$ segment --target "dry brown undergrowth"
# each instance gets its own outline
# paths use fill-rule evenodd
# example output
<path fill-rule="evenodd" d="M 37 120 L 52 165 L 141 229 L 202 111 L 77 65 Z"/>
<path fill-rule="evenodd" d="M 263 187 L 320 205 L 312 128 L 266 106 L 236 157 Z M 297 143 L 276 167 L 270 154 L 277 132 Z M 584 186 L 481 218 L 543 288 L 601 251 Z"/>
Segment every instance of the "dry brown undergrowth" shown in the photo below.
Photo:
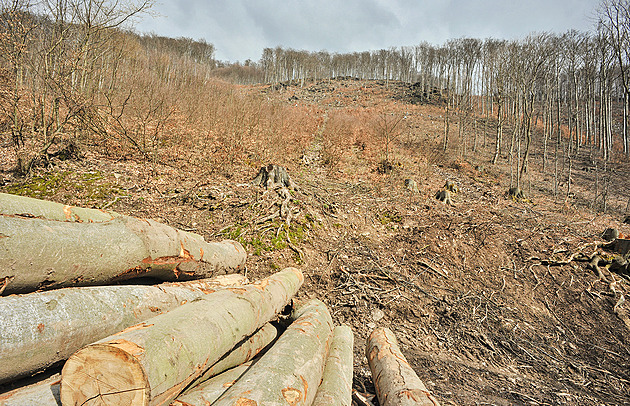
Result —
<path fill-rule="evenodd" d="M 373 393 L 363 350 L 366 337 L 375 325 L 393 328 L 411 365 L 442 404 L 570 404 L 591 405 L 628 403 L 630 396 L 628 329 L 614 311 L 620 294 L 627 295 L 628 285 L 623 276 L 606 274 L 617 281 L 615 293 L 581 262 L 545 266 L 531 257 L 561 260 L 599 238 L 600 232 L 611 225 L 630 235 L 630 225 L 621 224 L 620 215 L 595 214 L 587 209 L 588 200 L 576 196 L 567 207 L 547 192 L 531 188 L 532 205 L 505 199 L 510 169 L 446 154 L 439 149 L 442 121 L 440 107 L 393 103 L 385 86 L 351 83 L 339 91 L 312 91 L 294 86 L 282 93 L 257 88 L 243 89 L 236 101 L 263 94 L 271 99 L 255 114 L 241 113 L 237 105 L 219 111 L 220 122 L 240 116 L 253 130 L 242 134 L 242 145 L 220 149 L 217 133 L 192 132 L 188 139 L 185 125 L 174 122 L 172 142 L 163 145 L 157 163 L 133 159 L 115 159 L 87 150 L 81 160 L 52 160 L 50 167 L 36 167 L 31 179 L 12 178 L 10 155 L 3 155 L 3 190 L 28 194 L 72 204 L 105 207 L 132 215 L 155 218 L 184 229 L 195 231 L 210 239 L 239 238 L 248 250 L 247 272 L 251 278 L 263 277 L 289 264 L 304 269 L 307 280 L 300 297 L 319 297 L 330 307 L 336 323 L 349 323 L 356 335 L 354 389 Z M 399 136 L 392 152 L 393 171 L 384 175 L 375 170 L 384 153 L 370 126 L 369 116 L 381 108 L 407 113 L 406 131 Z M 300 190 L 292 193 L 290 222 L 278 213 L 284 200 L 276 192 L 249 185 L 261 165 L 271 162 L 286 165 Z M 440 203 L 433 196 L 450 179 L 458 188 L 451 207 Z M 420 191 L 413 194 L 403 187 L 405 178 L 416 179 Z M 533 166 L 531 180 L 545 177 Z M 325 149 L 338 158 L 326 161 Z"/>

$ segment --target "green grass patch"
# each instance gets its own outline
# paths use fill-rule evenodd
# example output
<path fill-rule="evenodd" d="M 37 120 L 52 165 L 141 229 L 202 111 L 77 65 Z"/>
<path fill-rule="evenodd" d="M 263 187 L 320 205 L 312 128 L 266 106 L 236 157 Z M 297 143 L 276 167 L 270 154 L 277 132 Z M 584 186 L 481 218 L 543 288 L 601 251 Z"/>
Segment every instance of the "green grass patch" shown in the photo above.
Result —
<path fill-rule="evenodd" d="M 62 171 L 60 172 L 51 172 L 45 175 L 32 176 L 21 182 L 7 186 L 5 190 L 7 193 L 40 199 L 49 200 L 56 196 L 61 196 L 64 200 L 79 199 L 84 206 L 101 206 L 117 196 L 125 194 L 123 189 L 113 183 L 108 181 L 102 172 L 91 172 L 78 174 L 68 171 Z"/>

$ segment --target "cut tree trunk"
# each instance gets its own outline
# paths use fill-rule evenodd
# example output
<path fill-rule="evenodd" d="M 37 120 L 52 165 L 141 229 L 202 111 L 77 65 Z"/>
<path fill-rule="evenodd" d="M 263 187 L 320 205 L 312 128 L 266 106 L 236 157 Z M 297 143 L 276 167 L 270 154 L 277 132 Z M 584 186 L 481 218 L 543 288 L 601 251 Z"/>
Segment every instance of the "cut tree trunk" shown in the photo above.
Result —
<path fill-rule="evenodd" d="M 167 405 L 178 396 L 187 385 L 199 377 L 244 338 L 252 334 L 284 308 L 303 283 L 303 274 L 295 268 L 288 268 L 256 284 L 235 288 L 228 288 L 203 297 L 83 348 L 69 358 L 62 371 L 61 397 L 63 405 Z"/>
<path fill-rule="evenodd" d="M 291 179 L 286 169 L 280 165 L 270 164 L 265 167 L 261 167 L 256 177 L 252 181 L 252 185 L 264 187 L 267 189 L 273 189 L 277 187 L 285 187 L 292 190 L 297 190 L 299 189 L 295 183 Z"/>
<path fill-rule="evenodd" d="M 78 223 L 4 215 L 0 215 L 0 291 L 4 294 L 29 292 L 38 290 L 74 286 L 101 285 L 142 276 L 146 276 L 164 280 L 186 280 L 206 278 L 238 270 L 245 262 L 246 252 L 240 243 L 233 241 L 205 242 L 201 236 L 185 232 L 154 221 L 122 216 L 109 221 L 97 223 Z"/>
<path fill-rule="evenodd" d="M 191 390 L 179 396 L 176 400 L 171 403 L 171 406 L 194 406 L 198 405 L 205 406 L 210 405 L 222 396 L 251 366 L 251 361 L 237 366 L 211 378 L 195 387 Z"/>
<path fill-rule="evenodd" d="M 7 215 L 12 215 L 24 217 L 31 217 L 58 221 L 79 222 L 105 222 L 121 216 L 120 214 L 103 210 L 83 208 L 22 196 L 0 193 L 0 214 Z"/>
<path fill-rule="evenodd" d="M 278 330 L 272 323 L 267 323 L 251 336 L 245 339 L 234 348 L 197 379 L 189 384 L 189 388 L 191 389 L 216 375 L 221 373 L 226 370 L 247 362 L 254 358 L 278 337 Z M 184 393 L 188 393 L 187 389 Z"/>
<path fill-rule="evenodd" d="M 241 405 L 310 405 L 315 397 L 317 388 L 321 380 L 327 356 L 329 341 L 332 334 L 332 321 L 329 311 L 321 301 L 313 300 L 296 309 L 295 320 L 279 338 L 275 344 L 218 400 L 212 406 Z"/>
<path fill-rule="evenodd" d="M 115 286 L 68 288 L 45 292 L 0 297 L 0 383 L 40 371 L 59 361 L 66 359 L 80 348 L 164 312 L 225 286 L 243 285 L 247 279 L 238 273 L 210 279 L 175 283 L 166 283 L 155 286 Z"/>
<path fill-rule="evenodd" d="M 61 402 L 59 394 L 60 387 L 61 375 L 57 373 L 48 378 L 33 384 L 15 389 L 6 393 L 0 394 L 0 406 L 61 406 Z"/>
<path fill-rule="evenodd" d="M 438 402 L 428 391 L 400 350 L 395 336 L 391 330 L 386 328 L 377 328 L 370 335 L 367 342 L 366 353 L 378 399 L 381 406 L 409 406 L 414 405 L 439 406 Z"/>
<path fill-rule="evenodd" d="M 351 328 L 347 326 L 337 326 L 333 331 L 333 336 L 325 366 L 321 384 L 318 389 L 312 405 L 317 406 L 337 405 L 342 406 L 350 406 L 352 402 L 353 360 L 353 349 L 354 337 Z"/>

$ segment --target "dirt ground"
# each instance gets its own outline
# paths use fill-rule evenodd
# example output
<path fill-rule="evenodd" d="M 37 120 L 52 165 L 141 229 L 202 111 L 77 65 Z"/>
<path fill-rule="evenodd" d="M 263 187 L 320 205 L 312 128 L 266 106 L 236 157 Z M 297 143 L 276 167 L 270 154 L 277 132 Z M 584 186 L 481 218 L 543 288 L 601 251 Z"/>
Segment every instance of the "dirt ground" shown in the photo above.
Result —
<path fill-rule="evenodd" d="M 307 276 L 298 298 L 319 298 L 329 306 L 335 323 L 350 325 L 355 333 L 354 389 L 366 395 L 375 393 L 364 352 L 366 338 L 374 327 L 387 326 L 396 333 L 401 349 L 427 387 L 442 405 L 615 405 L 630 404 L 630 320 L 627 313 L 628 276 L 604 271 L 604 281 L 584 261 L 566 260 L 580 251 L 587 257 L 599 250 L 602 231 L 611 226 L 630 236 L 630 225 L 623 223 L 624 194 L 619 195 L 610 214 L 596 214 L 589 209 L 586 194 L 590 186 L 577 178 L 572 202 L 556 201 L 542 185 L 545 174 L 538 171 L 529 195 L 533 203 L 507 199 L 508 168 L 488 165 L 488 158 L 452 159 L 436 155 L 402 162 L 389 173 L 363 172 L 342 165 L 334 175 L 316 157 L 287 167 L 299 189 L 288 204 L 291 214 L 288 219 L 279 212 L 284 199 L 277 193 L 249 184 L 257 172 L 246 165 L 227 178 L 204 179 L 185 166 L 160 165 L 152 166 L 131 161 L 115 161 L 88 155 L 79 160 L 58 161 L 48 168 L 36 168 L 30 184 L 39 182 L 38 190 L 49 199 L 71 204 L 98 207 L 156 220 L 203 235 L 208 240 L 231 238 L 242 240 L 249 254 L 246 273 L 252 279 L 266 276 L 289 265 L 299 267 Z M 301 87 L 289 86 L 266 93 L 290 103 L 311 103 L 327 110 L 360 104 L 367 108 L 378 105 L 385 96 L 403 106 L 429 141 L 441 131 L 440 107 L 411 104 L 387 83 L 364 84 L 351 80 Z M 449 179 L 459 187 L 451 205 L 445 205 L 433 197 Z M 0 190 L 24 194 L 23 182 L 4 170 Z M 419 193 L 411 192 L 403 187 L 405 178 L 417 180 Z M 616 173 L 627 188 L 628 172 L 621 166 Z"/>

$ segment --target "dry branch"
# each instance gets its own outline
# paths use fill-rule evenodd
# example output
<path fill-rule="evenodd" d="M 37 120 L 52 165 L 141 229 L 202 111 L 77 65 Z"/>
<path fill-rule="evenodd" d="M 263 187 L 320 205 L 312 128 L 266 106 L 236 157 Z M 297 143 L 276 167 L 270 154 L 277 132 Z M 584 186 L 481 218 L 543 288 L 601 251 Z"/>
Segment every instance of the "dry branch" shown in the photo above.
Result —
<path fill-rule="evenodd" d="M 317 300 L 312 300 L 296 310 L 295 320 L 280 337 L 276 343 L 217 401 L 212 405 L 216 406 L 237 405 L 310 405 L 315 397 L 317 387 L 321 381 L 328 350 L 328 342 L 332 332 L 332 321 L 329 311 L 323 303 Z"/>
<path fill-rule="evenodd" d="M 0 298 L 0 365 L 0 383 L 42 370 L 56 362 L 66 359 L 80 348 L 117 332 L 211 292 L 223 286 L 241 285 L 246 282 L 246 278 L 239 274 L 231 274 L 212 279 L 175 283 L 166 283 L 155 286 L 114 286 L 71 288 L 21 295 L 13 295 Z"/>
<path fill-rule="evenodd" d="M 391 406 L 414 405 L 439 406 L 438 402 L 428 391 L 413 369 L 409 364 L 400 350 L 395 336 L 392 331 L 386 328 L 377 328 L 370 335 L 367 342 L 366 354 L 373 378 L 380 406 Z"/>
<path fill-rule="evenodd" d="M 43 289 L 73 286 L 100 285 L 141 276 L 148 276 L 164 280 L 187 280 L 211 277 L 219 274 L 230 273 L 240 268 L 245 263 L 246 253 L 243 247 L 236 241 L 205 242 L 201 236 L 185 232 L 154 221 L 122 216 L 105 222 L 91 223 L 65 222 L 45 219 L 0 215 L 0 280 L 4 279 L 4 293 L 22 293 Z"/>
<path fill-rule="evenodd" d="M 338 326 L 333 331 L 333 336 L 325 366 L 321 384 L 318 389 L 312 405 L 315 406 L 338 405 L 343 406 L 350 406 L 352 402 L 353 358 L 353 347 L 354 337 L 351 328 L 347 326 Z"/>
<path fill-rule="evenodd" d="M 178 396 L 187 385 L 199 377 L 240 341 L 253 333 L 277 314 L 289 301 L 304 281 L 302 273 L 294 268 L 288 268 L 256 284 L 222 290 L 198 299 L 83 348 L 69 358 L 62 371 L 61 398 L 64 405 L 90 405 L 101 404 L 134 405 L 166 405 Z"/>

